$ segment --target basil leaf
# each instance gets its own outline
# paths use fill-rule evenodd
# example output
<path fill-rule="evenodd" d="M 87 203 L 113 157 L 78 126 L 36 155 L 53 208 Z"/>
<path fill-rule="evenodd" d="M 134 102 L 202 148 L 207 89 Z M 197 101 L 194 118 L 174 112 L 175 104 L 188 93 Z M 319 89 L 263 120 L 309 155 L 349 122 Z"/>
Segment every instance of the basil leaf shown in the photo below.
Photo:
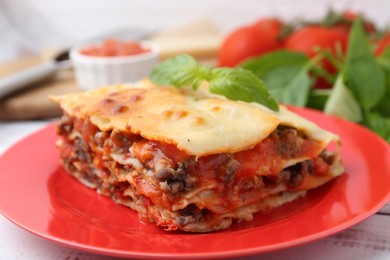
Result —
<path fill-rule="evenodd" d="M 389 117 L 390 117 L 390 89 L 388 89 L 385 96 L 384 97 L 381 101 L 373 110 L 379 113 L 384 116 Z"/>
<path fill-rule="evenodd" d="M 380 56 L 380 58 L 386 59 L 389 60 L 390 58 L 390 46 L 387 46 L 383 52 Z"/>
<path fill-rule="evenodd" d="M 312 84 L 312 80 L 309 75 L 307 67 L 302 67 L 296 75 L 290 79 L 288 83 L 282 88 L 274 89 L 275 90 L 270 89 L 271 93 L 276 97 L 279 102 L 299 106 L 306 106 L 308 98 L 310 89 Z"/>
<path fill-rule="evenodd" d="M 261 77 L 260 78 L 264 81 L 267 86 L 267 87 L 271 92 L 275 90 L 277 90 L 281 88 L 283 89 L 295 76 L 299 74 L 301 67 L 281 67 L 272 70 L 266 73 Z"/>
<path fill-rule="evenodd" d="M 310 88 L 312 83 L 308 70 L 309 59 L 304 54 L 295 52 L 285 51 L 277 51 L 262 56 L 258 58 L 249 59 L 241 65 L 243 68 L 251 70 L 260 78 L 264 81 L 267 87 L 272 94 L 279 102 L 299 106 L 305 106 L 307 102 Z"/>
<path fill-rule="evenodd" d="M 282 50 L 283 51 L 275 51 L 268 54 L 262 55 L 261 57 L 248 59 L 240 65 L 242 68 L 250 70 L 256 75 L 260 78 L 264 77 L 269 73 L 276 69 L 288 67 L 298 68 L 304 66 L 308 61 L 307 56 L 302 53 Z"/>
<path fill-rule="evenodd" d="M 320 111 L 324 110 L 325 105 L 330 95 L 331 91 L 331 89 L 312 89 L 309 93 L 309 95 L 308 102 L 306 106 Z"/>
<path fill-rule="evenodd" d="M 378 63 L 373 55 L 370 44 L 368 40 L 361 20 L 357 19 L 354 23 L 349 38 L 348 49 L 346 57 L 346 60 L 343 71 L 345 84 L 351 91 L 353 95 L 361 106 L 362 106 L 366 112 L 376 105 L 382 98 L 385 92 L 385 76 Z"/>
<path fill-rule="evenodd" d="M 213 79 L 209 83 L 209 88 L 212 93 L 220 94 L 225 96 L 229 99 L 236 100 L 240 100 L 248 102 L 256 102 L 264 105 L 272 109 L 277 111 L 279 109 L 276 101 L 271 95 L 268 91 L 263 82 L 250 71 L 240 68 L 217 68 L 213 70 Z"/>
<path fill-rule="evenodd" d="M 390 144 L 390 117 L 384 117 L 376 113 L 370 113 L 366 118 L 367 123 L 366 123 L 368 127 L 383 138 Z"/>
<path fill-rule="evenodd" d="M 198 88 L 202 81 L 210 79 L 210 74 L 211 72 L 209 68 L 205 66 L 201 66 L 195 59 L 188 55 L 182 54 L 184 55 L 178 55 L 164 61 L 156 65 L 152 71 L 150 77 L 151 80 L 157 84 L 164 86 L 171 86 L 182 87 L 192 85 L 194 89 Z"/>
<path fill-rule="evenodd" d="M 351 121 L 358 122 L 362 121 L 362 117 L 363 118 L 361 109 L 351 92 L 344 84 L 342 76 L 343 75 L 339 75 L 328 99 L 326 103 L 325 102 L 324 112 L 330 114 L 338 116 Z"/>
<path fill-rule="evenodd" d="M 248 102 L 256 102 L 266 106 L 274 110 L 278 111 L 279 108 L 276 100 L 272 97 L 270 93 L 264 85 L 264 83 L 251 72 L 241 68 L 212 68 L 208 66 L 200 64 L 189 55 L 182 54 L 175 56 L 160 63 L 151 71 L 150 80 L 161 86 L 173 86 L 178 87 L 191 86 L 196 90 L 203 81 L 209 82 L 209 90 L 214 93 L 223 95 L 232 100 L 240 100 Z"/>
<path fill-rule="evenodd" d="M 385 116 L 390 117 L 390 48 L 388 47 L 385 51 L 378 59 L 378 61 L 385 74 L 386 80 L 386 88 L 384 96 L 381 100 L 377 106 L 375 106 L 373 110 L 374 110 Z"/>

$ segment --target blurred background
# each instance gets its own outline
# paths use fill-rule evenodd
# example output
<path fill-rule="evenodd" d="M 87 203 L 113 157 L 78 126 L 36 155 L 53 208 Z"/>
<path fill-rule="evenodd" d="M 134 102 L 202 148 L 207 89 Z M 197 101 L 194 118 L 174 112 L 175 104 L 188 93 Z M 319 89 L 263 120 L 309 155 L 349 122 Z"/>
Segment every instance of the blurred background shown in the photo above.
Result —
<path fill-rule="evenodd" d="M 251 48 L 241 42 L 242 37 L 235 37 L 241 39 L 236 43 L 229 45 L 235 48 L 226 51 L 223 44 L 232 32 L 241 26 L 252 25 L 260 19 L 274 17 L 287 24 L 293 24 L 299 20 L 312 21 L 322 20 L 332 10 L 339 14 L 348 11 L 357 14 L 363 14 L 364 19 L 373 22 L 378 30 L 389 28 L 390 22 L 390 0 L 240 0 L 163 0 L 159 1 L 147 0 L 138 1 L 132 0 L 80 0 L 76 1 L 52 0 L 0 0 L 0 121 L 42 119 L 58 116 L 61 112 L 57 105 L 48 100 L 48 96 L 78 91 L 80 84 L 76 84 L 73 71 L 62 67 L 64 64 L 56 64 L 60 67 L 53 77 L 38 81 L 33 81 L 30 76 L 25 79 L 18 73 L 30 69 L 36 69 L 37 65 L 51 66 L 58 53 L 80 42 L 117 37 L 121 39 L 147 39 L 160 47 L 160 60 L 181 53 L 187 53 L 201 61 L 211 65 L 232 66 L 221 61 L 240 52 L 236 48 L 242 47 L 244 53 Z M 23 88 L 18 88 L 8 82 L 14 82 L 19 82 L 27 82 Z M 259 43 L 247 38 L 246 43 L 257 49 Z M 1 89 L 12 90 L 6 95 L 1 96 Z M 322 94 L 322 106 L 330 93 Z M 312 41 L 306 37 L 297 44 Z M 263 37 L 260 42 L 264 45 L 267 41 Z"/>
<path fill-rule="evenodd" d="M 227 33 L 237 26 L 254 21 L 260 17 L 267 16 L 276 16 L 287 21 L 293 18 L 315 19 L 324 16 L 329 8 L 337 10 L 349 10 L 362 12 L 380 27 L 387 26 L 390 21 L 390 0 L 315 0 L 208 0 L 196 0 L 191 1 L 169 0 L 158 1 L 148 0 L 139 1 L 131 0 L 82 0 L 74 1 L 52 0 L 0 0 L 0 62 L 9 60 L 22 56 L 34 53 L 39 53 L 44 48 L 62 46 L 67 46 L 105 32 L 122 28 L 134 28 L 145 31 L 159 32 L 180 26 L 195 21 L 207 19 L 222 35 Z"/>

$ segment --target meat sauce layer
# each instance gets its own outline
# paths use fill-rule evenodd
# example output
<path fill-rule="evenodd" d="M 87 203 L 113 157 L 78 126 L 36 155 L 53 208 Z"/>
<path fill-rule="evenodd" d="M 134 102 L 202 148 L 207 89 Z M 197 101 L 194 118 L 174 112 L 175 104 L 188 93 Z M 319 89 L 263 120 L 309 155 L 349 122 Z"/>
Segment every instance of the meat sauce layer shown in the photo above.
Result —
<path fill-rule="evenodd" d="M 114 161 L 107 155 L 114 154 L 120 154 L 127 158 L 136 159 L 142 166 L 142 172 L 133 175 L 138 194 L 144 195 L 164 207 L 170 208 L 180 198 L 180 194 L 187 193 L 198 188 L 212 184 L 215 192 L 231 203 L 240 203 L 244 200 L 248 203 L 259 199 L 264 190 L 272 188 L 282 184 L 286 186 L 288 190 L 297 189 L 308 175 L 326 175 L 334 159 L 332 155 L 324 153 L 317 157 L 321 146 L 319 142 L 309 138 L 302 132 L 287 126 L 280 126 L 268 137 L 251 149 L 232 154 L 225 153 L 196 158 L 178 149 L 175 145 L 147 140 L 138 135 L 113 131 L 102 132 L 88 120 L 75 119 L 65 115 L 58 126 L 58 132 L 64 139 L 62 156 L 68 165 L 76 161 L 82 161 L 93 165 L 100 170 L 98 177 L 106 183 L 113 183 L 118 182 L 118 174 L 126 174 L 135 170 L 133 165 L 123 165 Z M 292 166 L 284 168 L 285 163 L 294 158 L 308 158 L 307 160 Z M 77 138 L 70 138 L 74 132 L 78 133 Z M 225 205 L 229 207 L 234 205 Z"/>

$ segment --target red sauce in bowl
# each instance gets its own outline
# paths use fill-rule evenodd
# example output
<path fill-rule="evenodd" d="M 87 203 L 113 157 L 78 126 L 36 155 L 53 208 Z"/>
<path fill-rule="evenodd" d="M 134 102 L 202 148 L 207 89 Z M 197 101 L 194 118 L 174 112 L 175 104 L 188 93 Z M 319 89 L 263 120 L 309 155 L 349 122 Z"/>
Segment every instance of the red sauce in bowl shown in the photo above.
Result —
<path fill-rule="evenodd" d="M 138 42 L 132 41 L 124 41 L 116 39 L 108 39 L 103 42 L 99 44 L 93 45 L 80 50 L 80 53 L 84 55 L 103 57 L 110 57 L 127 56 L 139 54 L 149 52 L 150 49 L 142 47 Z"/>

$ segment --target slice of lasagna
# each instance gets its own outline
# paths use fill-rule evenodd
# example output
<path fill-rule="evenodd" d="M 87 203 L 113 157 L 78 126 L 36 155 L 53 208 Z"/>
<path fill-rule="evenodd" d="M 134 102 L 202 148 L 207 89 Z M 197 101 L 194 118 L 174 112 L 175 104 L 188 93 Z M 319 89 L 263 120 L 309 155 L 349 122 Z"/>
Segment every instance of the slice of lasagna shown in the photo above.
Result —
<path fill-rule="evenodd" d="M 168 230 L 182 230 L 194 232 L 205 232 L 227 228 L 231 225 L 233 220 L 251 220 L 254 213 L 274 208 L 304 195 L 306 191 L 324 184 L 344 172 L 338 153 L 340 142 L 338 137 L 281 106 L 279 112 L 273 112 L 258 104 L 227 100 L 217 96 L 202 97 L 191 95 L 173 87 L 158 87 L 146 80 L 132 86 L 118 85 L 85 92 L 52 97 L 64 109 L 64 114 L 58 125 L 57 131 L 61 137 L 57 144 L 63 165 L 68 172 L 86 185 L 122 204 L 136 210 L 144 221 L 152 222 Z M 330 143 L 337 143 L 332 151 L 325 150 Z"/>

